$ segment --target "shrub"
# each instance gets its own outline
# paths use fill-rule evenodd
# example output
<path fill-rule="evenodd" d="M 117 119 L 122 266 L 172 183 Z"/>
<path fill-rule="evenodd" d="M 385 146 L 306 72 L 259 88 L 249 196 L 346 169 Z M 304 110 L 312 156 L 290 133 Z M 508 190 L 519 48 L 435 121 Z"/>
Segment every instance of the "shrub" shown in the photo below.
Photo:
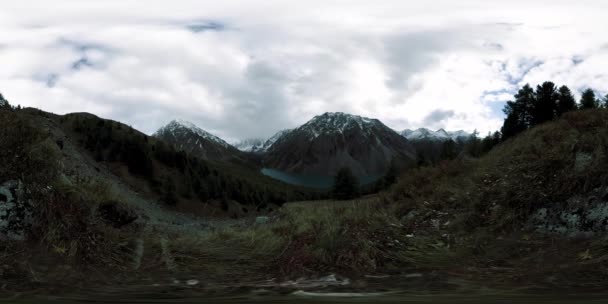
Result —
<path fill-rule="evenodd" d="M 346 200 L 354 198 L 358 195 L 358 181 L 349 168 L 341 168 L 338 172 L 334 179 L 334 183 L 332 191 L 334 198 L 340 200 Z"/>

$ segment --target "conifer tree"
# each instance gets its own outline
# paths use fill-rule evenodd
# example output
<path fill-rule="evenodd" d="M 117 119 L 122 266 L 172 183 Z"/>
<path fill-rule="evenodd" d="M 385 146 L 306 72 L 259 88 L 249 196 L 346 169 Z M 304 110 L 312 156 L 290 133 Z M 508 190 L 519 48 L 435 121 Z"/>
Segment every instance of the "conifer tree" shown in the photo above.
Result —
<path fill-rule="evenodd" d="M 457 154 L 456 148 L 456 144 L 453 140 L 449 139 L 450 140 L 445 141 L 442 145 L 440 153 L 440 159 L 443 160 L 451 160 L 456 158 Z"/>
<path fill-rule="evenodd" d="M 602 99 L 601 103 L 601 107 L 606 108 L 608 108 L 608 94 L 606 94 Z"/>
<path fill-rule="evenodd" d="M 584 91 L 581 97 L 580 106 L 581 109 L 590 109 L 597 108 L 598 106 L 598 101 L 593 90 L 589 88 Z"/>
<path fill-rule="evenodd" d="M 503 111 L 506 115 L 506 117 L 501 132 L 504 140 L 526 130 L 532 125 L 533 111 L 536 101 L 536 97 L 534 91 L 530 85 L 526 84 L 515 96 L 515 101 L 508 101 Z"/>
<path fill-rule="evenodd" d="M 0 109 L 11 109 L 11 106 L 9 102 L 4 98 L 2 94 L 0 94 Z"/>
<path fill-rule="evenodd" d="M 334 183 L 332 192 L 335 199 L 340 200 L 346 200 L 354 198 L 358 195 L 358 181 L 349 168 L 344 167 L 338 171 L 334 179 Z"/>
<path fill-rule="evenodd" d="M 557 116 L 561 116 L 564 113 L 571 111 L 576 110 L 577 107 L 575 99 L 571 91 L 568 87 L 564 85 L 564 86 L 560 87 L 558 91 L 558 97 L 557 113 L 556 111 Z"/>
<path fill-rule="evenodd" d="M 542 85 L 538 85 L 536 89 L 533 109 L 532 110 L 531 125 L 537 125 L 551 120 L 555 117 L 557 106 L 558 96 L 555 84 L 551 82 L 544 82 Z"/>

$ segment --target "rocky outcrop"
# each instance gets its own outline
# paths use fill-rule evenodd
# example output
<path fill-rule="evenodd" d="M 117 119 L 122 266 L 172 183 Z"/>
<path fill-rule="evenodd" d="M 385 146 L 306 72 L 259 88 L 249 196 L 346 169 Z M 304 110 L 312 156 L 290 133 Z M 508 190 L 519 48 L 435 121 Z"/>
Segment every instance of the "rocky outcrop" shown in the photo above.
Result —
<path fill-rule="evenodd" d="M 24 195 L 25 192 L 23 184 L 19 181 L 9 181 L 0 185 L 0 240 L 25 240 L 27 229 L 32 225 L 32 207 L 29 201 L 27 201 Z"/>
<path fill-rule="evenodd" d="M 537 232 L 546 233 L 554 233 L 574 237 L 590 237 L 594 235 L 608 231 L 608 188 L 604 190 L 597 189 L 591 194 L 584 196 L 576 196 L 568 199 L 566 203 L 560 204 L 556 204 L 550 207 L 542 208 L 536 211 L 531 218 L 531 224 Z"/>

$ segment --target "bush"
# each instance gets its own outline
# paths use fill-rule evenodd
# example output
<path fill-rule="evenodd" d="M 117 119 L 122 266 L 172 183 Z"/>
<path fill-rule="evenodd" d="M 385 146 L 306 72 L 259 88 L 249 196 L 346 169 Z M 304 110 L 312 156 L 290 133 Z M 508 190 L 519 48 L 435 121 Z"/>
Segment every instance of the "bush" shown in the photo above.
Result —
<path fill-rule="evenodd" d="M 27 117 L 16 112 L 6 111 L 0 111 L 0 121 L 2 121 L 2 126 L 0 129 L 0 183 L 5 181 L 19 179 L 28 184 L 44 184 L 48 185 L 57 176 L 57 168 L 56 164 L 57 156 L 59 152 L 57 146 L 48 138 L 49 136 L 33 126 Z"/>
<path fill-rule="evenodd" d="M 349 168 L 341 168 L 338 172 L 334 179 L 334 183 L 332 191 L 334 198 L 340 200 L 346 200 L 354 198 L 357 196 L 359 191 L 358 186 L 358 181 Z"/>

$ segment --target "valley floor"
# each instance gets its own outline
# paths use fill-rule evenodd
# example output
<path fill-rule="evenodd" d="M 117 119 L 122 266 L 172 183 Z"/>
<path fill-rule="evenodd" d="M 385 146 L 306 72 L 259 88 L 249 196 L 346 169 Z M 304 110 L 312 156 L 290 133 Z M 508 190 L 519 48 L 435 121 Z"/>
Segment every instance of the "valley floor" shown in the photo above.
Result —
<path fill-rule="evenodd" d="M 289 203 L 268 216 L 228 220 L 177 217 L 178 221 L 151 221 L 144 230 L 127 236 L 110 251 L 111 256 L 99 257 L 106 263 L 76 264 L 71 261 L 70 253 L 58 248 L 36 252 L 18 245 L 5 247 L 0 257 L 4 277 L 10 279 L 2 283 L 1 294 L 23 300 L 52 296 L 67 300 L 76 300 L 90 297 L 111 299 L 197 299 L 213 297 L 230 302 L 310 301 L 319 297 L 332 299 L 370 297 L 388 302 L 405 297 L 421 302 L 428 301 L 503 299 L 555 299 L 550 295 L 584 293 L 589 296 L 602 291 L 605 284 L 605 271 L 602 265 L 607 253 L 602 244 L 592 241 L 569 241 L 525 234 L 514 234 L 490 237 L 480 232 L 467 238 L 453 237 L 443 223 L 450 221 L 450 216 L 439 212 L 422 222 L 409 223 L 407 218 L 396 218 L 390 206 L 385 206 L 378 195 L 351 201 L 321 201 Z M 567 303 L 568 298 L 559 298 Z"/>

